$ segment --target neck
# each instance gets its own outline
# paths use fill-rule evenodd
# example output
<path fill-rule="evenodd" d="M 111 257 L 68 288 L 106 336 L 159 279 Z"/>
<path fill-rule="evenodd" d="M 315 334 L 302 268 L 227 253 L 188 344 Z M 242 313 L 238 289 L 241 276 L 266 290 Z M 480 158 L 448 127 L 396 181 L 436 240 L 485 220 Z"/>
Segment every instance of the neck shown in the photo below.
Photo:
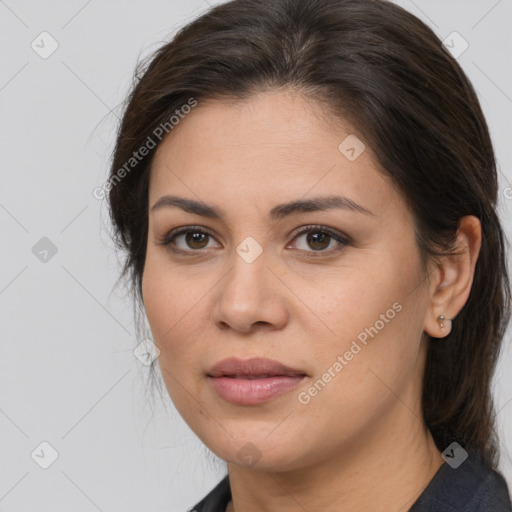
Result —
<path fill-rule="evenodd" d="M 421 419 L 421 411 L 412 411 L 397 400 L 396 408 L 386 419 L 366 431 L 363 437 L 359 432 L 357 439 L 340 444 L 332 451 L 328 460 L 323 460 L 313 465 L 286 472 L 255 471 L 228 463 L 228 469 L 233 499 L 226 512 L 294 512 L 298 510 L 321 510 L 325 512 L 338 512 L 342 510 L 357 510 L 361 512 L 388 512 L 392 510 L 408 510 L 424 490 L 444 462 L 429 431 Z"/>

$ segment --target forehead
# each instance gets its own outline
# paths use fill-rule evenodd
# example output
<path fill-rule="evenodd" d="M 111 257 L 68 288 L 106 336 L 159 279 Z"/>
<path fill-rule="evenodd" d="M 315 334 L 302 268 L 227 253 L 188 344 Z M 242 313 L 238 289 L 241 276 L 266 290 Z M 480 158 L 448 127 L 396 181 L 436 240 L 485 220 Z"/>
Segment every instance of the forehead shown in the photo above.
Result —
<path fill-rule="evenodd" d="M 202 102 L 180 121 L 158 147 L 152 166 L 150 185 L 150 205 L 162 194 L 178 194 L 199 200 L 207 196 L 209 201 L 227 205 L 239 202 L 256 206 L 269 203 L 267 210 L 276 203 L 308 196 L 339 194 L 364 204 L 377 213 L 387 206 L 390 200 L 395 204 L 400 198 L 388 180 L 383 177 L 371 149 L 348 123 L 324 112 L 319 106 L 302 96 L 285 92 L 274 93 L 266 92 L 243 101 L 213 100 Z M 357 158 L 353 159 L 354 152 L 346 154 L 347 144 L 355 147 Z"/>

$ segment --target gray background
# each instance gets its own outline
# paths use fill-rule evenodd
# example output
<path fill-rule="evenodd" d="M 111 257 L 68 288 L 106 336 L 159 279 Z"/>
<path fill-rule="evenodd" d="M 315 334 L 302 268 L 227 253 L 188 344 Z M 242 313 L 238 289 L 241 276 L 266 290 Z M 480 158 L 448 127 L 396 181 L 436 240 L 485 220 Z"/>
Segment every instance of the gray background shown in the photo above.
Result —
<path fill-rule="evenodd" d="M 137 344 L 130 302 L 124 298 L 122 287 L 112 291 L 120 267 L 107 232 L 106 205 L 94 198 L 91 192 L 106 179 L 120 105 L 128 91 L 137 59 L 152 52 L 181 26 L 209 7 L 205 0 L 90 1 L 0 0 L 0 78 L 1 154 L 0 227 L 1 233 L 0 306 L 2 337 L 0 360 L 0 511 L 185 511 L 210 490 L 225 472 L 225 464 L 208 454 L 171 405 L 150 407 L 145 395 L 148 369 L 132 353 Z M 397 2 L 426 22 L 443 39 L 457 30 L 470 46 L 458 59 L 476 88 L 490 127 L 501 172 L 500 214 L 510 238 L 512 158 L 511 136 L 512 94 L 512 0 L 415 0 Z M 502 446 L 501 468 L 512 491 L 512 352 L 508 335 L 496 377 L 495 393 Z M 38 37 L 45 30 L 57 41 L 58 49 L 45 60 L 30 46 L 34 40 L 41 52 L 51 49 L 51 39 Z M 59 455 L 47 470 L 39 466 L 51 462 L 51 450 L 40 443 L 47 441 Z"/>

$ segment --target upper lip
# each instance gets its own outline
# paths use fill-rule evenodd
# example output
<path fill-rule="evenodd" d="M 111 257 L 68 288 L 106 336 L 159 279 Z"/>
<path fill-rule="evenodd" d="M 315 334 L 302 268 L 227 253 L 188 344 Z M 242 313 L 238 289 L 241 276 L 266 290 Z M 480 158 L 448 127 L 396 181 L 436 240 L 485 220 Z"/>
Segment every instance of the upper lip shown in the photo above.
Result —
<path fill-rule="evenodd" d="M 211 377 L 230 376 L 242 376 L 246 375 L 251 376 L 259 375 L 278 376 L 303 376 L 307 375 L 304 371 L 290 367 L 278 361 L 264 358 L 252 358 L 244 360 L 232 357 L 220 361 L 210 368 L 207 375 Z"/>

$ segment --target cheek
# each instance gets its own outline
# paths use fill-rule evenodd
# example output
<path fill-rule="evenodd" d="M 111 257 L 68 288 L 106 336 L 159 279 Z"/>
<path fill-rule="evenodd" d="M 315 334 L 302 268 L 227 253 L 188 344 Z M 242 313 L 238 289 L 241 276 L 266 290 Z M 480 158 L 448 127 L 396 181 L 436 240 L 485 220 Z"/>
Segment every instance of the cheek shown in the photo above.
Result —
<path fill-rule="evenodd" d="M 194 335 L 195 321 L 194 309 L 188 305 L 188 300 L 193 294 L 188 286 L 178 278 L 176 272 L 170 272 L 168 266 L 148 252 L 142 282 L 142 290 L 146 314 L 151 330 L 153 340 L 160 352 L 158 363 L 165 386 L 173 403 L 184 417 L 193 416 L 193 409 L 189 393 L 197 395 L 195 376 L 189 369 L 197 367 L 198 349 L 193 340 L 200 338 Z"/>
<path fill-rule="evenodd" d="M 142 279 L 142 292 L 145 311 L 156 343 L 162 334 L 164 328 L 163 324 L 166 317 L 173 302 L 168 290 L 165 274 L 160 273 L 150 253 L 148 253 L 146 259 L 144 271 Z"/>
<path fill-rule="evenodd" d="M 355 303 L 347 302 L 342 311 L 348 315 L 333 326 L 338 338 L 331 337 L 332 341 L 314 345 L 312 357 L 315 361 L 315 373 L 309 384 L 296 399 L 297 406 L 305 418 L 324 418 L 325 422 L 321 428 L 326 432 L 342 432 L 347 439 L 356 439 L 364 429 L 389 412 L 407 387 L 416 368 L 418 347 L 404 307 L 394 303 L 388 309 L 388 297 L 384 293 L 384 300 L 380 301 L 374 295 L 372 304 L 364 304 L 362 313 L 355 307 Z M 378 317 L 382 313 L 387 322 Z M 328 409 L 329 415 L 324 414 Z"/>
<path fill-rule="evenodd" d="M 309 298 L 315 305 L 316 318 L 311 317 L 310 325 L 316 325 L 315 342 L 312 346 L 318 372 L 317 378 L 325 374 L 325 380 L 329 380 L 329 372 L 336 375 L 332 382 L 337 381 L 340 386 L 347 386 L 361 396 L 370 388 L 374 389 L 372 382 L 381 387 L 372 371 L 398 386 L 405 375 L 409 375 L 415 365 L 419 346 L 424 306 L 422 293 L 418 285 L 420 281 L 418 270 L 411 258 L 407 263 L 396 254 L 386 259 L 379 259 L 378 263 L 342 270 L 337 279 L 328 279 L 328 289 Z M 341 393 L 332 398 L 336 400 L 345 394 Z M 330 388 L 338 388 L 334 383 Z M 410 292 L 416 288 L 416 293 Z"/>
<path fill-rule="evenodd" d="M 368 265 L 360 265 L 341 269 L 337 274 L 322 279 L 322 289 L 311 292 L 304 298 L 304 302 L 312 305 L 311 309 L 317 316 L 316 320 L 312 314 L 312 320 L 325 335 L 320 339 L 339 340 L 348 340 L 354 338 L 378 322 L 379 331 L 395 318 L 399 306 L 392 305 L 403 300 L 404 292 L 407 287 L 405 283 L 406 277 L 400 275 L 392 268 L 387 268 L 383 265 L 373 269 Z M 380 318 L 384 314 L 384 321 Z"/>
<path fill-rule="evenodd" d="M 145 310 L 155 343 L 159 348 L 161 352 L 165 352 L 171 343 L 176 331 L 180 328 L 180 320 L 185 316 L 186 310 L 183 303 L 183 286 L 176 274 L 170 273 L 163 259 L 150 250 L 147 254 L 142 281 L 142 291 Z"/>
<path fill-rule="evenodd" d="M 190 279 L 188 275 L 170 266 L 169 262 L 164 255 L 154 252 L 148 251 L 142 282 L 142 290 L 146 314 L 151 330 L 154 342 L 160 351 L 159 363 L 174 373 L 186 372 L 184 368 L 197 368 L 197 355 L 200 351 L 200 329 L 204 322 L 204 298 L 205 292 L 208 288 L 203 281 L 196 279 Z"/>

